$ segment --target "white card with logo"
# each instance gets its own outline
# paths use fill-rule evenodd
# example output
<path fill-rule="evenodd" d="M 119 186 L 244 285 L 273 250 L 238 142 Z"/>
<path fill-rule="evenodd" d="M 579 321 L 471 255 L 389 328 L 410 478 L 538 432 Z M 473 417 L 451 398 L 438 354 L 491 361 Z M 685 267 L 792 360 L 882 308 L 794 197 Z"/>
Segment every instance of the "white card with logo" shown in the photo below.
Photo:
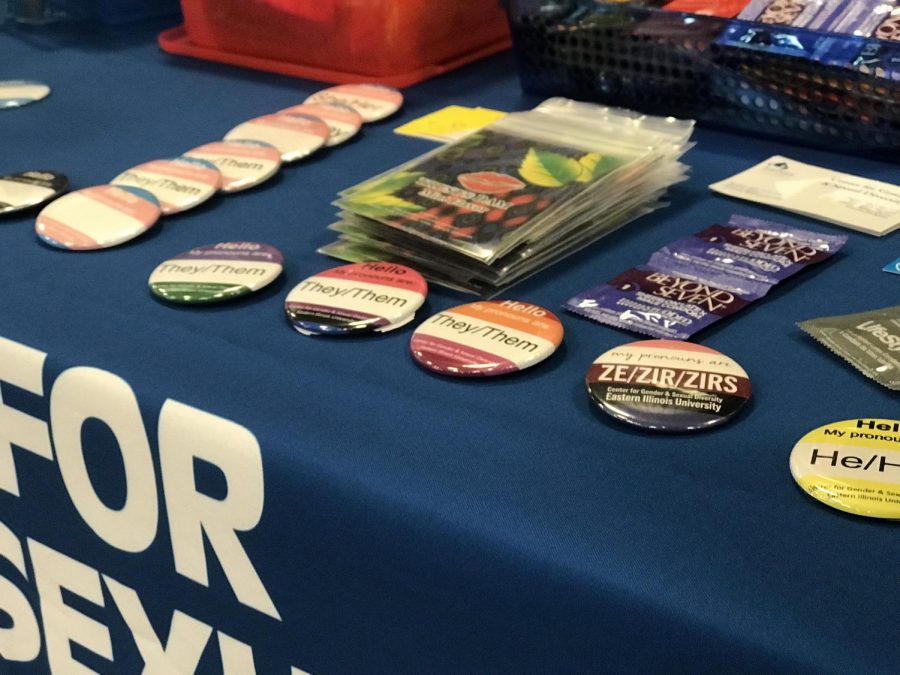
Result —
<path fill-rule="evenodd" d="M 725 195 L 772 206 L 878 236 L 882 236 L 900 228 L 900 186 L 856 176 L 802 163 L 782 156 L 774 156 L 759 164 L 728 179 L 709 185 L 711 190 Z"/>

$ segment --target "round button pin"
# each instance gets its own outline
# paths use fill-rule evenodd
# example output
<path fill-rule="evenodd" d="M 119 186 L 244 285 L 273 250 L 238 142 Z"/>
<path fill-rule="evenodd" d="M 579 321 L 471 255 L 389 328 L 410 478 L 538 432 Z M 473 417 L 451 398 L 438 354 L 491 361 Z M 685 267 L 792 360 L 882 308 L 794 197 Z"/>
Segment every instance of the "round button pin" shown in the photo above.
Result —
<path fill-rule="evenodd" d="M 216 166 L 206 160 L 183 157 L 165 160 L 156 160 L 141 164 L 118 175 L 110 183 L 115 185 L 136 187 L 152 193 L 159 201 L 163 215 L 170 215 L 184 212 L 201 204 L 215 195 L 222 183 L 222 176 Z"/>
<path fill-rule="evenodd" d="M 194 248 L 158 265 L 149 278 L 149 286 L 152 293 L 159 298 L 170 302 L 184 304 L 209 304 L 238 298 L 258 291 L 275 281 L 283 270 L 283 256 L 276 248 L 262 243 L 242 241 L 230 241 Z"/>
<path fill-rule="evenodd" d="M 358 133 L 363 124 L 363 120 L 359 113 L 349 106 L 341 104 L 301 104 L 283 110 L 278 114 L 303 114 L 313 116 L 323 121 L 329 126 L 330 134 L 325 146 L 331 147 L 339 145 L 349 140 Z"/>
<path fill-rule="evenodd" d="M 298 332 L 308 335 L 356 335 L 374 332 L 388 332 L 408 323 L 427 297 L 427 283 L 421 275 L 411 268 L 393 263 L 367 262 L 340 266 L 313 275 L 296 286 L 287 296 L 285 306 L 287 318 Z"/>
<path fill-rule="evenodd" d="M 0 82 L 0 109 L 13 108 L 21 107 L 41 100 L 47 97 L 51 91 L 47 85 L 37 82 L 21 80 L 4 80 Z"/>
<path fill-rule="evenodd" d="M 190 150 L 184 156 L 207 161 L 216 166 L 222 175 L 222 184 L 220 188 L 223 192 L 232 193 L 248 189 L 263 183 L 276 175 L 282 165 L 281 154 L 273 145 L 258 141 L 235 140 L 209 143 Z"/>
<path fill-rule="evenodd" d="M 600 409 L 619 420 L 641 428 L 670 432 L 683 432 L 705 429 L 725 423 L 738 414 L 751 398 L 751 385 L 747 374 L 737 362 L 720 352 L 698 344 L 671 340 L 646 340 L 626 344 L 607 351 L 595 360 L 586 375 L 587 392 Z"/>
<path fill-rule="evenodd" d="M 819 501 L 838 510 L 857 515 L 885 519 L 900 519 L 900 420 L 867 418 L 840 421 L 817 428 L 803 436 L 794 447 L 790 456 L 790 470 L 794 479 L 805 492 Z"/>
<path fill-rule="evenodd" d="M 17 212 L 44 204 L 62 194 L 68 189 L 69 181 L 65 175 L 50 171 L 28 171 L 0 177 L 0 214 Z"/>
<path fill-rule="evenodd" d="M 327 124 L 317 117 L 293 113 L 277 113 L 259 117 L 240 124 L 225 135 L 225 140 L 255 140 L 271 144 L 278 149 L 284 162 L 293 162 L 308 156 L 322 147 L 329 138 L 330 130 Z"/>
<path fill-rule="evenodd" d="M 77 251 L 102 249 L 122 244 L 142 234 L 155 224 L 161 215 L 159 204 L 154 195 L 144 190 L 127 186 L 102 185 L 87 188 L 66 194 L 48 205 L 38 214 L 35 227 L 38 237 L 44 242 L 52 246 Z"/>
<path fill-rule="evenodd" d="M 345 84 L 325 89 L 315 93 L 306 99 L 305 103 L 312 104 L 342 104 L 351 107 L 360 114 L 364 122 L 374 122 L 385 118 L 395 113 L 403 105 L 403 94 L 398 90 L 387 86 L 371 84 Z"/>
<path fill-rule="evenodd" d="M 483 301 L 462 305 L 437 313 L 421 324 L 412 335 L 410 347 L 413 358 L 426 369 L 446 375 L 469 377 L 479 377 L 501 375 L 526 369 L 546 359 L 556 351 L 563 339 L 563 326 L 555 315 L 542 307 L 517 301 Z"/>

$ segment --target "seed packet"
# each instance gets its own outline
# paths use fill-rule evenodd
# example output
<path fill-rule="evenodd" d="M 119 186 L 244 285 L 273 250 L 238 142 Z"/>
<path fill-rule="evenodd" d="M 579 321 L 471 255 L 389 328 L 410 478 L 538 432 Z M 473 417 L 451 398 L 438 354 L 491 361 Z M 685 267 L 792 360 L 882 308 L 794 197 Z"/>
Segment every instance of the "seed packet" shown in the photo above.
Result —
<path fill-rule="evenodd" d="M 343 194 L 336 205 L 357 214 L 423 237 L 443 242 L 447 247 L 482 260 L 491 260 L 507 251 L 539 222 L 540 216 L 601 180 L 626 162 L 625 157 L 582 150 L 485 129 L 403 168 L 356 187 Z"/>
<path fill-rule="evenodd" d="M 601 323 L 659 338 L 685 340 L 704 328 L 738 311 L 764 295 L 771 288 L 768 284 L 743 280 L 737 287 L 726 275 L 705 273 L 702 278 L 696 274 L 680 273 L 676 274 L 649 266 L 638 266 L 619 275 L 607 283 L 584 292 L 568 300 L 564 307 L 569 311 Z"/>
<path fill-rule="evenodd" d="M 551 242 L 539 242 L 519 247 L 487 266 L 467 257 L 424 244 L 413 235 L 391 228 L 378 228 L 371 222 L 348 213 L 341 213 L 342 219 L 328 228 L 340 233 L 340 241 L 319 249 L 320 253 L 347 260 L 342 254 L 359 246 L 376 247 L 383 252 L 382 258 L 411 265 L 421 272 L 430 282 L 446 285 L 443 281 L 450 277 L 455 280 L 452 286 L 455 290 L 463 290 L 487 298 L 493 297 L 552 263 L 580 249 L 604 235 L 657 208 L 654 203 L 641 203 L 631 200 L 627 203 L 609 209 L 600 220 L 578 224 L 578 232 Z"/>
<path fill-rule="evenodd" d="M 737 279 L 746 279 L 775 285 L 812 264 L 822 262 L 838 251 L 847 240 L 847 236 L 821 234 L 749 217 L 733 215 L 727 225 L 714 225 L 690 236 L 663 247 L 650 258 L 650 265 L 658 269 L 681 270 L 701 270 L 716 274 L 726 274 Z"/>
<path fill-rule="evenodd" d="M 342 210 L 330 229 L 339 232 L 339 241 L 319 249 L 321 253 L 351 260 L 380 249 L 383 258 L 414 265 L 431 281 L 489 297 L 636 218 L 666 204 L 661 198 L 669 186 L 686 179 L 687 167 L 678 160 L 689 147 L 694 122 L 552 97 L 529 111 L 510 114 L 467 137 L 412 160 L 340 193 L 334 204 Z"/>
<path fill-rule="evenodd" d="M 564 106 L 552 99 L 531 112 L 511 114 L 481 132 L 408 163 L 373 180 L 342 192 L 337 206 L 394 227 L 405 229 L 481 260 L 492 261 L 523 240 L 536 237 L 577 215 L 592 215 L 604 209 L 603 199 L 613 199 L 622 187 L 663 160 L 678 156 L 686 150 L 693 123 L 649 116 L 587 104 Z M 683 170 L 675 172 L 676 180 L 683 175 Z"/>
<path fill-rule="evenodd" d="M 438 266 L 452 266 L 455 273 L 461 266 L 477 278 L 501 287 L 535 267 L 548 264 L 563 254 L 576 250 L 635 218 L 658 207 L 665 188 L 659 187 L 652 193 L 645 192 L 646 186 L 641 183 L 623 185 L 617 193 L 615 202 L 601 203 L 603 207 L 599 213 L 578 218 L 569 218 L 568 222 L 556 223 L 550 234 L 534 238 L 499 257 L 489 265 L 443 246 L 443 242 L 421 238 L 412 233 L 383 225 L 377 221 L 359 216 L 348 211 L 342 211 L 338 222 L 328 227 L 343 234 L 356 235 L 358 240 L 375 239 L 380 245 L 386 242 L 403 247 L 421 264 L 422 258 L 415 253 L 431 257 Z M 644 182 L 654 182 L 664 186 L 683 179 L 682 165 L 661 163 L 648 169 L 643 173 Z"/>
<path fill-rule="evenodd" d="M 900 391 L 900 305 L 855 314 L 814 319 L 798 323 L 800 328 L 868 377 L 889 389 Z"/>

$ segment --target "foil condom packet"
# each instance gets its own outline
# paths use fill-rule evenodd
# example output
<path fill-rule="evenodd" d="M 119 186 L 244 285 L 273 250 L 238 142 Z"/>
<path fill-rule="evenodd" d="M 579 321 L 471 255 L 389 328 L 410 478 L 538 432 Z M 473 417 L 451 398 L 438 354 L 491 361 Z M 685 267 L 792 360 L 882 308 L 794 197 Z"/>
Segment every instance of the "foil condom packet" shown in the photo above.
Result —
<path fill-rule="evenodd" d="M 822 234 L 767 221 L 733 214 L 727 225 L 715 225 L 666 246 L 654 253 L 650 260 L 650 267 L 687 272 L 725 274 L 735 277 L 774 285 L 812 265 L 824 261 L 838 251 L 847 241 L 847 236 Z"/>
<path fill-rule="evenodd" d="M 658 338 L 684 340 L 719 320 L 733 314 L 766 294 L 772 285 L 746 280 L 739 280 L 736 286 L 729 277 L 719 274 L 707 274 L 702 278 L 696 274 L 680 273 L 648 266 L 639 266 L 623 273 L 604 284 L 584 292 L 568 300 L 564 307 L 568 311 L 603 324 L 628 330 Z"/>
<path fill-rule="evenodd" d="M 653 254 L 647 264 L 629 270 L 607 282 L 573 297 L 563 306 L 570 312 L 601 323 L 660 338 L 683 340 L 762 297 L 776 284 L 812 264 L 824 261 L 839 250 L 847 240 L 844 235 L 824 235 L 767 221 L 736 215 L 731 217 L 727 225 L 715 225 L 664 247 Z"/>
<path fill-rule="evenodd" d="M 880 309 L 852 314 L 812 319 L 797 324 L 801 329 L 830 350 L 848 362 L 867 377 L 894 391 L 900 391 L 900 304 Z"/>

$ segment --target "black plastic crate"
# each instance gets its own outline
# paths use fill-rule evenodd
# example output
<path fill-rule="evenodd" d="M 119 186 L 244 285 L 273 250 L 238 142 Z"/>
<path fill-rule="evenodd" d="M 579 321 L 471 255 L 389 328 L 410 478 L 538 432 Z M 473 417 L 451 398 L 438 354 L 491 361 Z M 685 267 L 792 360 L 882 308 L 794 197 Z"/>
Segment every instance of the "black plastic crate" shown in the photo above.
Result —
<path fill-rule="evenodd" d="M 546 96 L 560 95 L 625 107 L 649 113 L 694 118 L 701 122 L 846 152 L 865 153 L 898 162 L 900 146 L 900 83 L 885 75 L 878 61 L 884 54 L 900 52 L 900 44 L 868 38 L 830 35 L 794 28 L 660 10 L 653 6 L 599 3 L 594 0 L 510 0 L 508 9 L 521 80 L 525 91 Z M 809 45 L 824 37 L 860 56 L 846 65 L 829 65 L 804 56 L 776 53 L 779 44 Z M 740 46 L 721 44 L 721 37 L 729 27 L 753 28 L 753 42 Z M 900 63 L 894 75 L 900 78 Z"/>

